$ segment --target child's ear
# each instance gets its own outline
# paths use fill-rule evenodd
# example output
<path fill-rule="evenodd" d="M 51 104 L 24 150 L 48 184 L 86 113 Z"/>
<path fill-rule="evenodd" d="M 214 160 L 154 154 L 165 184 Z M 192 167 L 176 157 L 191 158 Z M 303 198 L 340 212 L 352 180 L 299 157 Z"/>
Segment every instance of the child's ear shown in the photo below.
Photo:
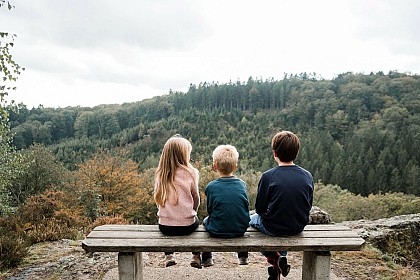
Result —
<path fill-rule="evenodd" d="M 275 150 L 273 150 L 273 154 L 275 158 L 278 157 Z"/>
<path fill-rule="evenodd" d="M 237 168 L 237 164 L 235 164 L 233 169 L 235 172 Z"/>
<path fill-rule="evenodd" d="M 215 171 L 217 171 L 217 167 L 215 163 L 213 163 L 213 167 Z"/>

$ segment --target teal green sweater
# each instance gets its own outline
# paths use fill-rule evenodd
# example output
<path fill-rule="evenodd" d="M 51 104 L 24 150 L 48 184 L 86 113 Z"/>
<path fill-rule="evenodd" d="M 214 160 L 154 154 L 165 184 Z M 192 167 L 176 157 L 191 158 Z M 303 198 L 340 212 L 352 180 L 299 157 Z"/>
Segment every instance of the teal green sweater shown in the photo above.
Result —
<path fill-rule="evenodd" d="M 213 236 L 226 238 L 242 236 L 247 229 L 249 225 L 250 218 L 249 213 L 249 202 L 245 182 L 235 177 L 222 177 L 209 183 L 206 188 L 205 192 L 207 200 L 207 210 L 208 216 L 205 220 L 204 225 L 207 231 Z"/>

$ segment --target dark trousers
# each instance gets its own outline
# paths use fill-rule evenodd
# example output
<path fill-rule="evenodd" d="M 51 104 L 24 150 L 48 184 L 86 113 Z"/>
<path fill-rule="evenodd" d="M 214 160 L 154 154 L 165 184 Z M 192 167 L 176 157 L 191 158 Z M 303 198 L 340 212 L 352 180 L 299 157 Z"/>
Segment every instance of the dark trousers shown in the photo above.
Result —
<path fill-rule="evenodd" d="M 188 235 L 195 231 L 198 227 L 199 223 L 197 216 L 194 223 L 188 226 L 168 226 L 159 224 L 159 229 L 164 235 L 173 236 L 179 236 Z M 173 254 L 175 252 L 165 252 L 165 255 Z M 200 255 L 200 252 L 193 252 L 194 255 Z"/>

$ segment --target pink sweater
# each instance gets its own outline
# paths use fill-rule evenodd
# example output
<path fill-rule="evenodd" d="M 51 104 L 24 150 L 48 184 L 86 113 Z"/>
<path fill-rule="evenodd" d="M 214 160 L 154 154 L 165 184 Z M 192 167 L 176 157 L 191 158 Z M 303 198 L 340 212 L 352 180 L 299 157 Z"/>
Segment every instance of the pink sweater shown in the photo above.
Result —
<path fill-rule="evenodd" d="M 176 169 L 174 183 L 178 191 L 179 198 L 177 204 L 173 205 L 170 198 L 163 207 L 158 206 L 158 210 L 159 224 L 167 226 L 188 226 L 194 224 L 200 202 L 200 199 L 198 187 L 199 174 L 197 169 L 193 168 L 189 172 L 181 168 Z"/>

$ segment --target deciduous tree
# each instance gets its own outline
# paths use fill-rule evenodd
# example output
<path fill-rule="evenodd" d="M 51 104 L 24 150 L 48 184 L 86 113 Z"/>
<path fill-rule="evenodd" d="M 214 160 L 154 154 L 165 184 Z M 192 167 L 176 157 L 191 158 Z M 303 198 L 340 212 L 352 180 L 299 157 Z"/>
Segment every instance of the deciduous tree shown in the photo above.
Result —
<path fill-rule="evenodd" d="M 13 58 L 10 50 L 13 46 L 16 35 L 8 32 L 0 31 L 0 71 L 1 75 L 0 86 L 0 215 L 9 207 L 7 200 L 8 196 L 7 192 L 7 188 L 10 187 L 10 183 L 13 179 L 14 168 L 18 159 L 11 144 L 11 140 L 8 134 L 10 129 L 8 109 L 12 108 L 11 103 L 7 102 L 6 98 L 11 90 L 15 90 L 16 88 L 13 84 L 17 79 L 23 69 Z M 0 0 L 0 8 L 6 7 L 10 10 L 15 7 L 8 2 L 10 1 Z"/>
<path fill-rule="evenodd" d="M 86 205 L 86 212 L 91 214 L 90 218 L 94 220 L 99 216 L 115 216 L 123 214 L 128 217 L 133 215 L 133 208 L 137 209 L 142 206 L 149 207 L 152 186 L 148 185 L 144 185 L 139 172 L 139 165 L 135 162 L 128 159 L 124 153 L 99 152 L 92 158 L 79 165 L 79 169 L 76 173 L 77 183 L 77 189 L 79 197 L 89 197 L 89 202 L 94 203 L 98 203 L 98 205 Z M 91 210 L 96 208 L 98 209 L 96 214 Z M 94 200 L 97 195 L 100 200 Z"/>

